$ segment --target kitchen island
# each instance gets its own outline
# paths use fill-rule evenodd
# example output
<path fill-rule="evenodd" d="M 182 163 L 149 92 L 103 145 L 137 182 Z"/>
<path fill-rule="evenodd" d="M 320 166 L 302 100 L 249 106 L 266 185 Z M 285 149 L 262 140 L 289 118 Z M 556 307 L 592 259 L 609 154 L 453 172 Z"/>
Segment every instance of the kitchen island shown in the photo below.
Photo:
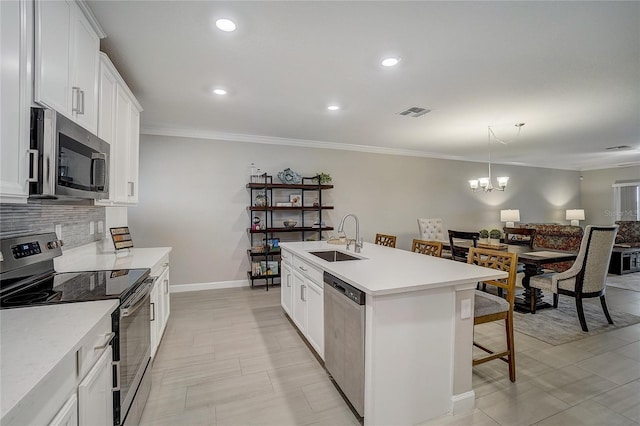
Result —
<path fill-rule="evenodd" d="M 413 425 L 442 415 L 472 409 L 475 399 L 471 384 L 474 292 L 477 282 L 490 279 L 504 278 L 508 275 L 503 272 L 392 248 L 365 243 L 361 253 L 347 252 L 359 260 L 329 262 L 309 252 L 335 250 L 346 252 L 345 247 L 324 242 L 282 242 L 283 257 L 292 256 L 294 268 L 305 268 L 304 263 L 330 274 L 366 293 L 364 351 L 365 366 L 364 381 L 364 425 Z"/>

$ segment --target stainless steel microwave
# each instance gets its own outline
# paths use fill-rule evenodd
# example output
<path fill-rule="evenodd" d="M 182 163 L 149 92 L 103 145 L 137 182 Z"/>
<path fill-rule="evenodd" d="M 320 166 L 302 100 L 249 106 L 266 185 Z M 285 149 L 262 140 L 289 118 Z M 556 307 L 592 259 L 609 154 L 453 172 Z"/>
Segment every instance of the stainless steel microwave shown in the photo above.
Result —
<path fill-rule="evenodd" d="M 108 198 L 109 166 L 110 147 L 108 143 L 94 135 L 87 130 L 53 110 L 40 108 L 31 108 L 30 147 L 29 154 L 31 158 L 29 175 L 30 187 L 30 199 L 64 199 L 69 198 L 98 200 Z"/>

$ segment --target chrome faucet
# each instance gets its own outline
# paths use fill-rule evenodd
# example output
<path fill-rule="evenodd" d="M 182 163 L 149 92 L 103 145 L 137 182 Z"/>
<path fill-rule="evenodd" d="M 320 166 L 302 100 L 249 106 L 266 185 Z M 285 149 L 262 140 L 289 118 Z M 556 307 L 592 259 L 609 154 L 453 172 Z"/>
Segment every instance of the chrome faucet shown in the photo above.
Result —
<path fill-rule="evenodd" d="M 357 253 L 360 253 L 362 246 L 363 248 L 363 243 L 359 235 L 359 221 L 357 216 L 353 214 L 346 214 L 341 220 L 338 229 L 338 233 L 344 233 L 344 223 L 347 217 L 353 217 L 355 221 L 356 225 L 356 234 L 354 242 L 355 249 L 353 250 Z M 347 240 L 346 250 L 349 250 L 349 246 L 350 242 L 348 238 Z"/>

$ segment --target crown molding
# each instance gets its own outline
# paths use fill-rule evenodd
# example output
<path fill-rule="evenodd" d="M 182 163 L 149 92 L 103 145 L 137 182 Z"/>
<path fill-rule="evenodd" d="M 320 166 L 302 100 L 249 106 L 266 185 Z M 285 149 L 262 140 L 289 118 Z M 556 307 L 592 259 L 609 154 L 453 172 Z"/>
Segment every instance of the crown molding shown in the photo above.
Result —
<path fill-rule="evenodd" d="M 371 153 L 385 155 L 393 155 L 451 160 L 480 163 L 486 163 L 486 161 L 422 151 L 341 143 L 300 139 L 285 138 L 255 135 L 220 132 L 192 129 L 177 128 L 154 126 L 145 126 L 140 129 L 141 134 L 156 136 L 192 138 L 197 139 L 251 143 L 325 149 Z M 520 162 L 492 162 L 492 164 L 510 165 L 514 166 L 559 169 Z M 580 171 L 574 168 L 563 168 L 559 170 Z"/>

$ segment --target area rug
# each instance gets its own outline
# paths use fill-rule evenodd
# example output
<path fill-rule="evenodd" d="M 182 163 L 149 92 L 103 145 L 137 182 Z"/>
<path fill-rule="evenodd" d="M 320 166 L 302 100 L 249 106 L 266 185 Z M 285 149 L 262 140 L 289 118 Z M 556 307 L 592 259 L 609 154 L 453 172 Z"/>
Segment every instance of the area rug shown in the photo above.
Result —
<path fill-rule="evenodd" d="M 630 273 L 631 274 L 619 275 L 609 274 L 607 277 L 607 286 L 613 287 L 640 292 L 640 272 Z"/>
<path fill-rule="evenodd" d="M 589 332 L 583 332 L 578 319 L 574 298 L 560 296 L 557 310 L 552 308 L 540 310 L 534 314 L 514 312 L 514 330 L 553 345 L 558 345 L 592 336 L 618 328 L 640 323 L 640 317 L 628 313 L 609 311 L 615 324 L 608 324 L 598 298 L 593 299 L 584 303 L 584 312 Z M 545 301 L 552 303 L 552 295 L 545 295 Z"/>

